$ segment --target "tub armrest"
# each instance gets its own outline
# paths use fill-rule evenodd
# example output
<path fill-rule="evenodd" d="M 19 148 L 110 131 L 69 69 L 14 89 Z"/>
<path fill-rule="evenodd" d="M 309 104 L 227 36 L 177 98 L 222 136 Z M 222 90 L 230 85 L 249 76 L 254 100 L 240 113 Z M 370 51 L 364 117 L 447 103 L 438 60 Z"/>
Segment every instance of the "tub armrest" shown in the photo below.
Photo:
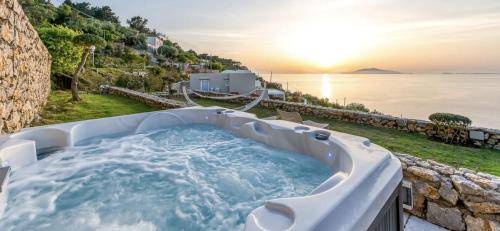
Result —
<path fill-rule="evenodd" d="M 278 118 L 278 116 L 270 116 L 272 117 L 261 118 L 264 120 L 277 120 Z"/>
<path fill-rule="evenodd" d="M 308 120 L 302 122 L 304 123 L 302 124 L 306 125 L 319 128 L 326 128 L 330 125 L 326 123 L 319 123 L 314 121 Z"/>

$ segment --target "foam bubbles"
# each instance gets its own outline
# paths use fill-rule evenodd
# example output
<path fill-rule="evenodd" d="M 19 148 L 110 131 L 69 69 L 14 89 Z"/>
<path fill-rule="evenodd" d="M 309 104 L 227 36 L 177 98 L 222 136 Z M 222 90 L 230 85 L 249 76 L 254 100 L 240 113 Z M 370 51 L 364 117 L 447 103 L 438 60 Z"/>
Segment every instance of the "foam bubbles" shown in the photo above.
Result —
<path fill-rule="evenodd" d="M 307 156 L 274 149 L 248 139 L 238 138 L 223 130 L 207 125 L 175 126 L 159 131 L 116 138 L 97 138 L 47 156 L 36 164 L 13 172 L 9 186 L 9 199 L 6 211 L 0 222 L 2 230 L 207 230 L 242 230 L 247 214 L 269 199 L 305 195 L 310 192 L 330 175 L 328 167 Z"/>

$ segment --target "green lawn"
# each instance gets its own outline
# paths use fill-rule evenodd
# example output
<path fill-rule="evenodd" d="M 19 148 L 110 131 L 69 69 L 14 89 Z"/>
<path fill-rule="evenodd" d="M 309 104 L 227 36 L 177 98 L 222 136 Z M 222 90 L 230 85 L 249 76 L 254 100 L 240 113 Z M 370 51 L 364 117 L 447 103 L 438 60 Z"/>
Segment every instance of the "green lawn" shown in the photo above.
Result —
<path fill-rule="evenodd" d="M 138 113 L 157 110 L 140 102 L 123 97 L 110 95 L 106 96 L 95 94 L 80 93 L 82 101 L 75 103 L 71 102 L 71 94 L 67 91 L 54 91 L 49 96 L 48 101 L 41 115 L 42 119 L 31 126 L 37 126 L 85 120 L 123 115 Z"/>
<path fill-rule="evenodd" d="M 500 151 L 488 149 L 481 149 L 449 145 L 443 143 L 430 140 L 422 135 L 389 129 L 377 128 L 351 123 L 308 116 L 304 116 L 305 119 L 310 119 L 319 122 L 331 124 L 329 129 L 337 131 L 361 136 L 369 138 L 372 142 L 382 146 L 392 151 L 406 153 L 426 159 L 431 159 L 458 167 L 464 167 L 497 175 L 500 175 Z M 35 125 L 43 125 L 123 115 L 158 110 L 139 102 L 122 97 L 116 96 L 104 96 L 96 94 L 81 94 L 83 101 L 76 103 L 70 102 L 70 92 L 56 91 L 50 95 L 46 107 L 41 115 L 43 119 Z M 204 106 L 220 106 L 228 108 L 235 108 L 242 105 L 225 102 L 203 99 L 195 99 L 196 102 Z M 254 108 L 248 112 L 256 114 L 260 118 L 276 115 L 274 110 L 262 108 Z M 180 100 L 183 98 L 176 98 Z"/>

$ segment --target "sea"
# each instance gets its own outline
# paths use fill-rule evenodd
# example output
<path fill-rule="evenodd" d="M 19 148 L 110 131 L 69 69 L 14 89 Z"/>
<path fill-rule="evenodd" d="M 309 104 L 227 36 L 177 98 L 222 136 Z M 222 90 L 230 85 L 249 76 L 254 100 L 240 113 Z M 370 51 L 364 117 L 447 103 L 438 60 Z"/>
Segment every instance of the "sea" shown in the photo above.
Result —
<path fill-rule="evenodd" d="M 263 75 L 265 80 L 281 83 L 285 89 L 307 93 L 323 98 L 328 98 L 330 102 L 336 102 L 342 105 L 354 102 L 363 104 L 372 110 L 376 110 L 385 114 L 400 117 L 428 120 L 429 115 L 436 112 L 445 112 L 459 114 L 469 117 L 473 122 L 472 126 L 500 129 L 500 74 L 274 74 L 272 75 Z"/>

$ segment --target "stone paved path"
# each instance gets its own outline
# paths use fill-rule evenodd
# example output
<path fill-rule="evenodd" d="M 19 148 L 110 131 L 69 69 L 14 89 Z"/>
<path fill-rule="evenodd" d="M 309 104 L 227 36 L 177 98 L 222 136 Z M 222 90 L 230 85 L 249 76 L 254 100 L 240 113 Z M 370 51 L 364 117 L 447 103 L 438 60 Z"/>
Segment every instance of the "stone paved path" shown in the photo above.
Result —
<path fill-rule="evenodd" d="M 404 213 L 404 230 L 407 231 L 448 231 L 447 229 L 440 227 L 420 218 Z"/>

